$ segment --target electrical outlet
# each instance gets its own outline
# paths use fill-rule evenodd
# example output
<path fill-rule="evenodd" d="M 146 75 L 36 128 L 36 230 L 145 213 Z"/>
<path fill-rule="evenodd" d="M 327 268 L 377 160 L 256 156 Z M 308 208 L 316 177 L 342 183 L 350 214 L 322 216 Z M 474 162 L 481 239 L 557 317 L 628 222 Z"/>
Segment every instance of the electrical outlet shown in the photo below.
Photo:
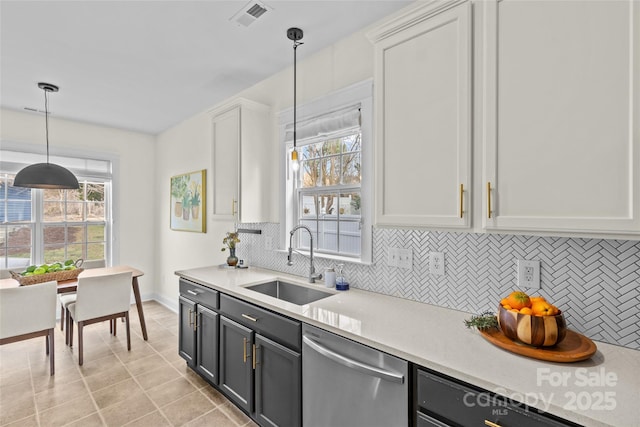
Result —
<path fill-rule="evenodd" d="M 429 252 L 429 269 L 430 273 L 439 276 L 445 276 L 445 266 L 444 253 L 440 252 Z"/>
<path fill-rule="evenodd" d="M 400 268 L 412 270 L 412 251 L 411 249 L 399 248 L 398 251 L 398 265 L 396 265 Z"/>
<path fill-rule="evenodd" d="M 518 268 L 518 286 L 520 287 L 532 289 L 540 289 L 540 261 L 536 260 L 535 261 L 529 260 L 517 260 Z"/>
<path fill-rule="evenodd" d="M 267 250 L 273 250 L 273 238 L 269 236 L 265 236 L 264 245 L 264 249 Z"/>

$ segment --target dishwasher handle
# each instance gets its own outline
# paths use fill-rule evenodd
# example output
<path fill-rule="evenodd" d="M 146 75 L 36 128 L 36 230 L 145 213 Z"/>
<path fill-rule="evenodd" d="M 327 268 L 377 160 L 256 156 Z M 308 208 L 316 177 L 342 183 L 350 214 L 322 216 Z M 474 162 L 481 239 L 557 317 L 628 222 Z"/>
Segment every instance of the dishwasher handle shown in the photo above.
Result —
<path fill-rule="evenodd" d="M 368 375 L 377 377 L 385 380 L 402 384 L 404 383 L 404 375 L 389 371 L 354 360 L 324 347 L 306 336 L 303 336 L 303 342 L 308 345 L 311 349 L 335 362 L 347 367 L 355 369 Z"/>

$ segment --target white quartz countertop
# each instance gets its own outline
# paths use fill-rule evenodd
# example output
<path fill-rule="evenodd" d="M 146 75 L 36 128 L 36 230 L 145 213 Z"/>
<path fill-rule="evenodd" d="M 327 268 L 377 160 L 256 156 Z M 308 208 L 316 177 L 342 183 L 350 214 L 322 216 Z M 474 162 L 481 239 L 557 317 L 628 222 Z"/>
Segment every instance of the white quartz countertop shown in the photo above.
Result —
<path fill-rule="evenodd" d="M 463 321 L 470 317 L 468 313 L 355 289 L 344 292 L 326 289 L 323 283 L 313 284 L 305 283 L 304 278 L 259 268 L 233 269 L 213 266 L 177 271 L 177 275 L 209 287 L 370 346 L 517 401 L 586 426 L 640 427 L 640 352 L 596 341 L 598 351 L 590 360 L 574 363 L 556 363 L 537 360 L 517 355 L 496 347 L 484 339 L 477 331 L 465 328 Z M 244 288 L 250 285 L 271 281 L 279 279 L 318 289 L 331 291 L 334 295 L 303 306 L 293 304 Z"/>

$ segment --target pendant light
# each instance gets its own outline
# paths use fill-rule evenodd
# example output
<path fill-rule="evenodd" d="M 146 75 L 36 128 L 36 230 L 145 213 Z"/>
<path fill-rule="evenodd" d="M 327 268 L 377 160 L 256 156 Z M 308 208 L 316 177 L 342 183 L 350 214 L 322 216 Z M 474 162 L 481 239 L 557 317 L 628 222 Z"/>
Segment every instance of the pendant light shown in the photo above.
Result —
<path fill-rule="evenodd" d="M 79 184 L 75 176 L 67 169 L 58 165 L 49 162 L 48 110 L 48 92 L 56 92 L 60 89 L 52 84 L 40 82 L 37 87 L 43 89 L 45 97 L 45 121 L 47 162 L 34 164 L 24 168 L 15 176 L 13 186 L 18 187 L 49 189 L 79 189 Z"/>
<path fill-rule="evenodd" d="M 298 171 L 300 166 L 299 164 L 298 153 L 296 149 L 296 121 L 297 117 L 296 100 L 297 95 L 296 88 L 297 65 L 296 56 L 297 47 L 303 43 L 299 41 L 303 36 L 303 30 L 293 27 L 287 30 L 287 37 L 293 41 L 294 59 L 293 76 L 294 74 L 293 84 L 294 82 L 293 91 L 293 96 L 294 100 L 293 107 L 293 150 L 291 153 L 291 167 L 294 172 Z"/>

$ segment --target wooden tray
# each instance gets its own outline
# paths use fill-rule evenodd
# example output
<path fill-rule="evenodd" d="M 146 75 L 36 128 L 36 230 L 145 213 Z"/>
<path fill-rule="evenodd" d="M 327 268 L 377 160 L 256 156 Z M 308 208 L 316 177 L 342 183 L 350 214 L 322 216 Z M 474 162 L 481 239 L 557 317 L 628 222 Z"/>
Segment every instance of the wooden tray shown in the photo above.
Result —
<path fill-rule="evenodd" d="M 564 363 L 569 363 L 576 362 L 588 359 L 596 352 L 597 348 L 594 342 L 588 338 L 574 331 L 567 330 L 565 339 L 555 346 L 549 347 L 534 347 L 512 340 L 504 335 L 500 329 L 490 329 L 488 330 L 480 330 L 481 335 L 488 341 L 497 346 L 508 351 L 521 355 L 541 360 Z"/>

